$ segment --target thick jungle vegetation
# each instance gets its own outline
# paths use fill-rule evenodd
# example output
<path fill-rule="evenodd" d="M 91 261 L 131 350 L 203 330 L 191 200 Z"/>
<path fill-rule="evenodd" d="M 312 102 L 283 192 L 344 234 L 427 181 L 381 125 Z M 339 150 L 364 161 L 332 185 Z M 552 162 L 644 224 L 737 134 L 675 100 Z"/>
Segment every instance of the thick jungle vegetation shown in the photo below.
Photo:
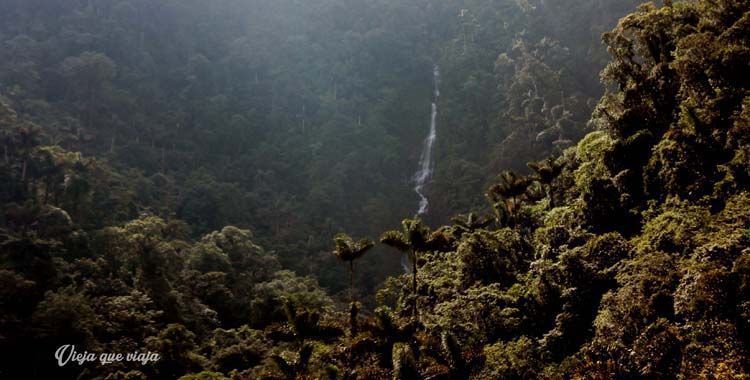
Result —
<path fill-rule="evenodd" d="M 609 0 L 313 0 L 182 0 L 0 0 L 0 204 L 0 378 L 121 379 L 750 379 L 750 61 L 750 0 L 679 0 L 651 3 Z M 434 100 L 438 128 L 427 215 L 413 216 L 419 201 L 412 182 Z M 160 359 L 146 364 L 131 361 L 58 364 L 54 353 L 62 344 L 97 353 L 156 352 Z M 433 67 L 439 67 L 439 98 L 434 96 Z"/>

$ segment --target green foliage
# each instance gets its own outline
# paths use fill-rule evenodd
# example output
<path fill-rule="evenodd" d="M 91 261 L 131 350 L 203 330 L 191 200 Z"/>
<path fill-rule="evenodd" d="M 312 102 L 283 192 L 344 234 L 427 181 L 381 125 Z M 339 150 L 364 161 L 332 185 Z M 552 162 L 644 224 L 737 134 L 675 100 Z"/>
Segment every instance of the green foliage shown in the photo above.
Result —
<path fill-rule="evenodd" d="M 418 315 L 418 269 L 420 265 L 420 255 L 427 252 L 432 251 L 435 246 L 435 241 L 429 230 L 429 228 L 423 225 L 421 220 L 417 219 L 406 219 L 402 221 L 402 231 L 386 231 L 381 235 L 380 242 L 407 254 L 411 265 L 411 274 L 412 280 L 411 293 L 412 303 L 411 301 L 412 315 L 416 318 Z"/>
<path fill-rule="evenodd" d="M 517 220 L 517 216 L 520 211 L 523 202 L 528 200 L 528 190 L 533 181 L 532 177 L 526 177 L 520 176 L 513 172 L 506 171 L 500 174 L 500 183 L 491 186 L 488 190 L 487 196 L 492 204 L 496 214 L 496 219 L 500 224 L 514 226 Z"/>
<path fill-rule="evenodd" d="M 674 199 L 673 203 L 669 201 L 660 207 L 666 210 L 644 224 L 642 235 L 637 239 L 639 248 L 644 252 L 659 250 L 678 253 L 689 252 L 696 248 L 696 238 L 699 232 L 704 229 L 710 218 L 710 213 L 704 207 L 691 205 Z"/>
<path fill-rule="evenodd" d="M 703 320 L 725 315 L 731 312 L 731 293 L 735 286 L 727 270 L 699 264 L 689 268 L 687 272 L 682 278 L 678 287 L 675 291 L 674 309 L 675 308 L 675 317 L 688 321 Z"/>
<path fill-rule="evenodd" d="M 517 340 L 505 343 L 498 343 L 484 347 L 484 353 L 488 364 L 481 376 L 488 378 L 521 379 L 537 377 L 539 374 L 538 360 L 535 346 L 533 340 L 526 336 L 522 336 Z"/>
<path fill-rule="evenodd" d="M 284 309 L 283 304 L 285 299 L 298 307 L 312 310 L 323 311 L 329 309 L 333 303 L 330 297 L 319 287 L 314 279 L 307 277 L 300 277 L 288 270 L 282 270 L 275 273 L 271 280 L 257 284 L 253 289 L 254 297 L 250 302 L 251 318 L 255 323 L 284 320 Z"/>
<path fill-rule="evenodd" d="M 161 359 L 155 364 L 154 372 L 160 377 L 176 378 L 187 372 L 187 373 L 198 371 L 206 366 L 206 359 L 197 352 L 196 335 L 183 326 L 176 324 L 170 324 L 156 335 L 149 338 L 145 341 L 147 348 L 153 352 L 159 353 Z"/>
<path fill-rule="evenodd" d="M 393 380 L 411 380 L 419 378 L 419 373 L 416 366 L 416 362 L 410 347 L 404 344 L 398 344 L 393 347 Z"/>
<path fill-rule="evenodd" d="M 344 234 L 339 234 L 334 237 L 335 246 L 334 253 L 336 257 L 343 261 L 347 261 L 351 262 L 363 256 L 365 253 L 375 245 L 372 241 L 365 239 L 356 242 L 350 237 Z"/>
<path fill-rule="evenodd" d="M 0 3 L 0 205 L 0 359 L 5 377 L 65 378 L 138 379 L 144 378 L 219 379 L 620 378 L 747 379 L 750 331 L 750 83 L 745 72 L 750 54 L 750 1 L 704 0 L 644 4 L 602 37 L 612 57 L 601 76 L 609 85 L 603 97 L 592 73 L 606 63 L 597 51 L 598 33 L 610 28 L 633 2 L 472 1 L 431 4 L 410 1 L 356 2 L 155 2 L 103 0 L 54 4 Z M 403 182 L 413 169 L 401 164 L 424 133 L 407 125 L 423 125 L 432 63 L 442 68 L 437 154 L 440 158 L 430 190 L 430 223 L 453 222 L 432 230 L 420 219 L 404 219 L 400 229 L 383 232 L 379 241 L 407 255 L 412 273 L 394 278 L 398 260 L 388 255 L 366 255 L 375 243 L 333 233 L 344 230 L 371 237 L 408 213 L 413 200 Z M 39 355 L 63 344 L 98 352 L 157 352 L 161 360 L 144 366 L 134 362 L 61 368 Z M 331 263 L 334 257 L 350 265 L 350 303 L 345 308 L 341 270 Z M 480 187 L 487 187 L 488 206 L 479 204 Z M 365 295 L 381 283 L 375 302 Z M 354 287 L 354 261 L 360 274 Z"/>
<path fill-rule="evenodd" d="M 357 242 L 347 235 L 343 234 L 337 234 L 334 238 L 335 248 L 333 253 L 338 259 L 349 263 L 349 269 L 350 303 L 350 330 L 352 335 L 356 335 L 357 325 L 357 316 L 359 308 L 354 299 L 354 261 L 362 256 L 375 245 L 368 239 L 363 239 Z"/>
<path fill-rule="evenodd" d="M 748 377 L 744 366 L 746 358 L 745 348 L 740 341 L 736 329 L 732 323 L 720 320 L 709 319 L 696 323 L 694 330 L 687 332 L 687 343 L 683 349 L 683 355 L 680 370 L 680 374 L 688 378 L 697 377 L 719 376 L 730 379 Z"/>
<path fill-rule="evenodd" d="M 223 373 L 228 373 L 234 370 L 244 368 L 250 368 L 260 363 L 269 351 L 269 343 L 262 332 L 258 330 L 253 330 L 245 326 L 240 328 L 228 330 L 218 329 L 213 332 L 211 340 L 208 344 L 211 364 L 214 369 Z"/>
<path fill-rule="evenodd" d="M 294 379 L 301 375 L 306 371 L 311 355 L 313 354 L 314 346 L 310 344 L 304 344 L 297 354 L 297 356 L 295 360 L 290 361 L 279 355 L 275 355 L 271 357 L 276 366 L 286 379 Z"/>
<path fill-rule="evenodd" d="M 503 285 L 507 285 L 514 282 L 517 274 L 525 271 L 524 264 L 527 249 L 517 233 L 507 228 L 493 233 L 483 231 L 477 232 L 463 238 L 463 242 L 459 246 L 457 252 L 461 262 L 461 278 L 464 286 L 469 287 L 476 283 L 483 284 L 499 283 Z"/>
<path fill-rule="evenodd" d="M 601 131 L 597 131 L 589 134 L 578 143 L 576 150 L 576 157 L 581 163 L 574 173 L 576 186 L 580 189 L 590 189 L 592 181 L 606 179 L 611 176 L 604 163 L 604 158 L 608 151 L 613 146 L 614 140 L 607 134 Z"/>
<path fill-rule="evenodd" d="M 57 343 L 70 342 L 67 344 L 90 344 L 94 338 L 93 331 L 97 323 L 97 317 L 90 305 L 90 301 L 83 295 L 70 288 L 65 288 L 55 292 L 47 292 L 44 298 L 37 306 L 32 318 L 40 338 L 45 339 L 53 338 Z"/>
<path fill-rule="evenodd" d="M 432 313 L 423 319 L 426 326 L 434 326 L 444 331 L 452 331 L 459 340 L 470 346 L 475 346 L 479 343 L 483 343 L 507 336 L 520 327 L 524 321 L 517 303 L 518 298 L 509 291 L 504 291 L 498 283 L 489 286 L 475 287 L 470 288 L 464 293 L 444 301 L 433 306 Z M 481 314 L 482 318 L 478 318 Z"/>
<path fill-rule="evenodd" d="M 219 373 L 207 371 L 204 371 L 199 373 L 195 374 L 186 375 L 179 378 L 179 380 L 226 380 L 230 378 L 226 377 Z"/>

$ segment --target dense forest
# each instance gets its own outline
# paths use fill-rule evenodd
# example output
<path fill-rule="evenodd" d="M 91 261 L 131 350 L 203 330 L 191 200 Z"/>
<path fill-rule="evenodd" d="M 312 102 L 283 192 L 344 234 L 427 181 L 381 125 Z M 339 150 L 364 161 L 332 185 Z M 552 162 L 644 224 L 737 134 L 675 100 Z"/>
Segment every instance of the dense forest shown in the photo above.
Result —
<path fill-rule="evenodd" d="M 750 0 L 677 0 L 643 4 L 633 0 L 0 0 L 0 303 L 0 379 L 184 379 L 750 379 Z M 157 354 L 154 360 L 100 360 L 101 353 Z M 425 155 L 423 139 L 437 125 L 434 153 Z M 66 348 L 98 355 L 60 362 Z M 423 162 L 424 185 L 415 193 L 416 174 Z M 418 212 L 422 195 L 430 207 Z"/>

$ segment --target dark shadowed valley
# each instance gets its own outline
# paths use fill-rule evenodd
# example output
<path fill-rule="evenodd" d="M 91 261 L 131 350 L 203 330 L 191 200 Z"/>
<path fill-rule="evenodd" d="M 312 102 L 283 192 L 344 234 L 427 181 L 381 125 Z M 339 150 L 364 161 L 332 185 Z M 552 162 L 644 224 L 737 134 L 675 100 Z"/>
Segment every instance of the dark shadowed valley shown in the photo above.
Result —
<path fill-rule="evenodd" d="M 547 379 L 750 379 L 750 0 L 507 0 L 0 0 L 0 379 L 192 380 Z"/>

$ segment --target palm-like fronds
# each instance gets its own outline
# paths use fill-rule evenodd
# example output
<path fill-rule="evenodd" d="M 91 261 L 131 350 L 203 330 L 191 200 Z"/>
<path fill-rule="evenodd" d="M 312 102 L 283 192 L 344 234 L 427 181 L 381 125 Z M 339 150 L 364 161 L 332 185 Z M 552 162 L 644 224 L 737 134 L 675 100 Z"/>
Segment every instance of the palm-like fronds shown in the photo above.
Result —
<path fill-rule="evenodd" d="M 427 243 L 431 231 L 424 225 L 420 219 L 405 219 L 402 223 L 402 227 L 404 231 L 404 236 L 406 236 L 412 249 L 419 251 L 424 251 L 428 250 Z"/>
<path fill-rule="evenodd" d="M 478 229 L 484 228 L 488 226 L 492 223 L 492 218 L 485 216 L 479 217 L 474 213 L 470 213 L 464 217 L 460 216 L 452 218 L 452 220 L 457 227 L 463 232 L 471 232 Z"/>
<path fill-rule="evenodd" d="M 307 367 L 311 358 L 313 353 L 314 347 L 311 343 L 305 343 L 302 347 L 299 352 L 298 359 L 296 365 L 299 372 L 304 371 Z"/>
<path fill-rule="evenodd" d="M 341 260 L 349 263 L 349 282 L 350 288 L 349 290 L 351 303 L 354 304 L 354 261 L 361 257 L 375 245 L 370 239 L 360 239 L 358 242 L 346 234 L 341 233 L 334 236 L 334 243 L 335 247 L 333 251 L 334 255 Z M 352 334 L 355 330 L 355 322 L 352 325 Z"/>
<path fill-rule="evenodd" d="M 335 247 L 333 252 L 336 257 L 343 261 L 351 262 L 361 257 L 375 245 L 370 239 L 363 239 L 356 241 L 346 234 L 340 233 L 335 236 L 334 239 Z"/>
<path fill-rule="evenodd" d="M 551 184 L 557 176 L 561 173 L 564 166 L 563 164 L 559 164 L 551 157 L 539 162 L 530 162 L 526 165 L 535 172 L 536 176 L 536 180 L 545 185 Z"/>
<path fill-rule="evenodd" d="M 283 301 L 283 308 L 286 315 L 287 321 L 294 331 L 296 338 L 301 342 L 305 340 L 305 338 L 315 334 L 319 331 L 320 314 L 316 311 L 302 310 L 298 310 L 293 301 L 285 298 Z"/>
<path fill-rule="evenodd" d="M 406 343 L 397 343 L 393 348 L 392 358 L 393 362 L 393 379 L 403 380 L 404 379 L 417 379 L 420 377 L 418 367 L 411 348 Z"/>
<path fill-rule="evenodd" d="M 490 187 L 486 195 L 497 212 L 503 214 L 507 213 L 510 218 L 518 210 L 520 198 L 523 197 L 528 187 L 534 182 L 533 178 L 520 176 L 513 172 L 507 171 L 500 174 L 500 182 Z"/>
<path fill-rule="evenodd" d="M 544 191 L 546 191 L 546 195 L 550 200 L 550 206 L 553 207 L 554 203 L 553 201 L 552 186 L 553 181 L 560 175 L 564 167 L 564 163 L 558 163 L 551 157 L 539 162 L 531 162 L 526 165 L 535 172 L 535 179 L 544 187 Z"/>
<path fill-rule="evenodd" d="M 381 243 L 388 245 L 403 252 L 414 251 L 425 251 L 429 250 L 429 243 L 431 232 L 419 219 L 406 219 L 402 221 L 402 230 L 398 231 L 394 230 L 388 231 L 382 234 L 380 239 Z"/>
<path fill-rule="evenodd" d="M 431 231 L 418 219 L 405 219 L 402 223 L 402 231 L 388 231 L 382 234 L 380 240 L 382 243 L 398 249 L 400 251 L 408 253 L 412 268 L 412 300 L 413 314 L 416 319 L 418 314 L 417 287 L 417 274 L 419 262 L 418 257 L 419 252 L 423 252 L 430 251 L 432 247 L 431 243 L 437 243 L 437 240 L 431 241 Z"/>
<path fill-rule="evenodd" d="M 314 350 L 314 346 L 310 343 L 305 343 L 300 349 L 297 355 L 297 359 L 293 361 L 288 360 L 277 354 L 270 356 L 276 366 L 283 374 L 286 379 L 294 379 L 305 372 L 308 366 L 309 362 Z"/>
<path fill-rule="evenodd" d="M 489 190 L 488 195 L 497 198 L 515 198 L 521 196 L 529 185 L 533 182 L 532 178 L 517 175 L 516 173 L 509 171 L 503 171 L 500 176 L 500 183 L 493 185 Z"/>
<path fill-rule="evenodd" d="M 390 337 L 395 336 L 397 331 L 397 327 L 393 316 L 391 312 L 383 307 L 381 307 L 375 310 L 375 316 L 376 326 L 381 335 L 386 337 Z"/>
<path fill-rule="evenodd" d="M 512 223 L 515 215 L 518 211 L 529 187 L 535 180 L 530 177 L 520 176 L 511 171 L 506 171 L 500 174 L 500 182 L 490 187 L 486 195 L 490 201 L 497 215 L 497 221 L 502 224 L 507 223 Z"/>
<path fill-rule="evenodd" d="M 283 374 L 286 379 L 294 379 L 296 375 L 296 372 L 294 367 L 294 363 L 291 363 L 279 355 L 272 355 L 271 358 L 276 366 Z"/>
<path fill-rule="evenodd" d="M 546 194 L 545 190 L 540 183 L 536 182 L 529 186 L 524 194 L 526 199 L 532 202 L 537 202 L 545 198 L 547 194 Z"/>
<path fill-rule="evenodd" d="M 410 246 L 405 236 L 400 231 L 391 230 L 383 233 L 380 238 L 380 242 L 391 247 L 395 248 L 400 251 L 405 252 L 409 251 L 411 247 Z"/>
<path fill-rule="evenodd" d="M 430 251 L 437 252 L 450 252 L 455 250 L 458 238 L 461 234 L 457 234 L 455 227 L 444 226 L 431 233 L 427 242 Z"/>
<path fill-rule="evenodd" d="M 464 367 L 464 362 L 461 348 L 459 343 L 455 336 L 451 333 L 445 330 L 441 335 L 441 349 L 446 360 L 454 371 L 456 371 Z"/>

